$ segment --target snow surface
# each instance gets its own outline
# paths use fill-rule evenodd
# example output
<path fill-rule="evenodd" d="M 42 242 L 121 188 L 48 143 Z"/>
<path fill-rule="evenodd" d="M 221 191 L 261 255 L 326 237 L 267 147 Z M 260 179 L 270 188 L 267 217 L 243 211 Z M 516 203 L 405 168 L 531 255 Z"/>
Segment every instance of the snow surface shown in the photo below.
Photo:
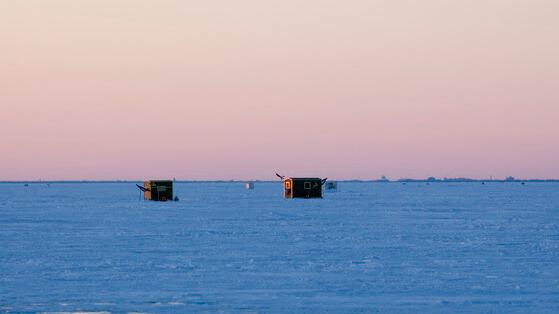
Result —
<path fill-rule="evenodd" d="M 162 203 L 138 201 L 139 193 L 132 183 L 82 184 L 47 184 L 0 184 L 0 312 L 124 313 L 247 312 L 313 312 L 450 313 L 455 312 L 514 313 L 559 313 L 559 184 L 553 183 L 430 183 L 340 183 L 340 192 L 328 193 L 320 200 L 282 200 L 280 183 L 255 183 L 255 190 L 249 191 L 240 183 L 176 183 L 175 188 L 182 201 Z"/>

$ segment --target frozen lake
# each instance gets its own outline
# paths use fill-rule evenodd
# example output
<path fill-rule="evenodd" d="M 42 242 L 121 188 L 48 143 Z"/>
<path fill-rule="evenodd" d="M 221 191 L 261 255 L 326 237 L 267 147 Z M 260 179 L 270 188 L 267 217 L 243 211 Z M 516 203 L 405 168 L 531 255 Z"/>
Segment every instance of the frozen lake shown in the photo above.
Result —
<path fill-rule="evenodd" d="M 138 201 L 139 193 L 132 183 L 102 184 L 30 184 L 0 184 L 0 312 L 111 312 L 176 313 L 199 312 L 324 312 L 439 313 L 466 312 L 519 313 L 559 313 L 559 184 L 555 183 L 431 183 L 340 183 L 340 192 L 326 194 L 322 200 L 284 200 L 281 196 L 281 183 L 257 183 L 251 192 L 240 183 L 175 183 L 175 191 L 182 201 L 162 203 Z"/>

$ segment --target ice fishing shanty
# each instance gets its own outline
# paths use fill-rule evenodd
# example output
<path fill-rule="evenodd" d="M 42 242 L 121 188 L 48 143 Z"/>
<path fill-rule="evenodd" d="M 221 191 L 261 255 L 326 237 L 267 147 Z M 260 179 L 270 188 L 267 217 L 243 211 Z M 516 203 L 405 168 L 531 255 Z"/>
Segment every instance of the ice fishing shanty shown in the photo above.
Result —
<path fill-rule="evenodd" d="M 174 200 L 173 195 L 173 181 L 169 180 L 152 180 L 148 181 L 144 181 L 143 186 L 135 185 L 142 191 L 144 196 L 144 200 L 161 201 L 170 201 Z"/>
<path fill-rule="evenodd" d="M 322 198 L 322 187 L 327 179 L 315 178 L 294 178 L 282 176 L 276 173 L 279 178 L 283 180 L 284 198 Z"/>

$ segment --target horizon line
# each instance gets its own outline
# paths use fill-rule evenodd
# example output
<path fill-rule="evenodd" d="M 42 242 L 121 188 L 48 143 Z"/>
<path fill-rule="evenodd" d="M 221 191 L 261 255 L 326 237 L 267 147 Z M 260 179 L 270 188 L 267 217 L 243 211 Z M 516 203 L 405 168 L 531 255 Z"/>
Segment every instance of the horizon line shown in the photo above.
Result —
<path fill-rule="evenodd" d="M 426 179 L 407 178 L 393 179 L 395 180 L 385 179 L 332 179 L 328 181 L 347 182 L 373 182 L 380 183 L 425 182 L 445 182 L 449 183 L 468 182 L 559 182 L 559 178 L 546 179 L 538 178 L 527 179 L 517 178 L 493 179 L 458 178 L 439 178 L 431 177 Z M 0 180 L 0 184 L 21 183 L 78 183 L 132 183 L 143 182 L 147 180 L 135 179 L 99 179 L 55 180 Z M 282 180 L 272 180 L 250 179 L 246 180 L 240 179 L 177 179 L 173 178 L 168 180 L 179 183 L 244 183 L 249 182 L 272 183 L 278 183 Z"/>

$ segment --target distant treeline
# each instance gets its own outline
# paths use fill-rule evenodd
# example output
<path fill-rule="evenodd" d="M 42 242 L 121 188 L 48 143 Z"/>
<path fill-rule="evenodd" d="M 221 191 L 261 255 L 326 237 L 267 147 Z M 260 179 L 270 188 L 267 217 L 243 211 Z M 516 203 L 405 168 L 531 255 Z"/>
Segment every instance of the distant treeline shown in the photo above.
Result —
<path fill-rule="evenodd" d="M 458 183 L 477 182 L 481 183 L 486 182 L 545 182 L 559 183 L 559 179 L 526 179 L 526 180 L 509 177 L 505 179 L 482 179 L 460 178 L 440 178 L 430 177 L 426 179 L 417 179 L 407 178 L 392 180 L 390 180 L 384 177 L 380 179 L 364 180 L 354 179 L 356 180 L 331 180 L 329 181 L 363 183 L 369 182 L 380 183 L 431 183 L 429 182 L 438 183 Z M 44 181 L 36 180 L 38 181 L 0 181 L 0 184 L 12 184 L 16 183 L 33 184 L 48 184 L 81 183 L 91 184 L 94 183 L 133 183 L 144 182 L 141 180 L 66 180 Z M 271 181 L 267 180 L 175 180 L 176 183 L 243 183 L 247 182 L 262 183 L 276 183 L 281 182 L 276 180 Z"/>
<path fill-rule="evenodd" d="M 438 179 L 434 178 L 434 179 L 428 178 L 430 179 L 399 179 L 396 181 L 387 181 L 377 180 L 377 182 L 463 182 L 461 183 L 470 182 L 555 182 L 555 183 L 559 182 L 559 179 L 529 179 L 525 180 L 519 179 L 481 179 L 459 178 L 448 178 Z"/>

